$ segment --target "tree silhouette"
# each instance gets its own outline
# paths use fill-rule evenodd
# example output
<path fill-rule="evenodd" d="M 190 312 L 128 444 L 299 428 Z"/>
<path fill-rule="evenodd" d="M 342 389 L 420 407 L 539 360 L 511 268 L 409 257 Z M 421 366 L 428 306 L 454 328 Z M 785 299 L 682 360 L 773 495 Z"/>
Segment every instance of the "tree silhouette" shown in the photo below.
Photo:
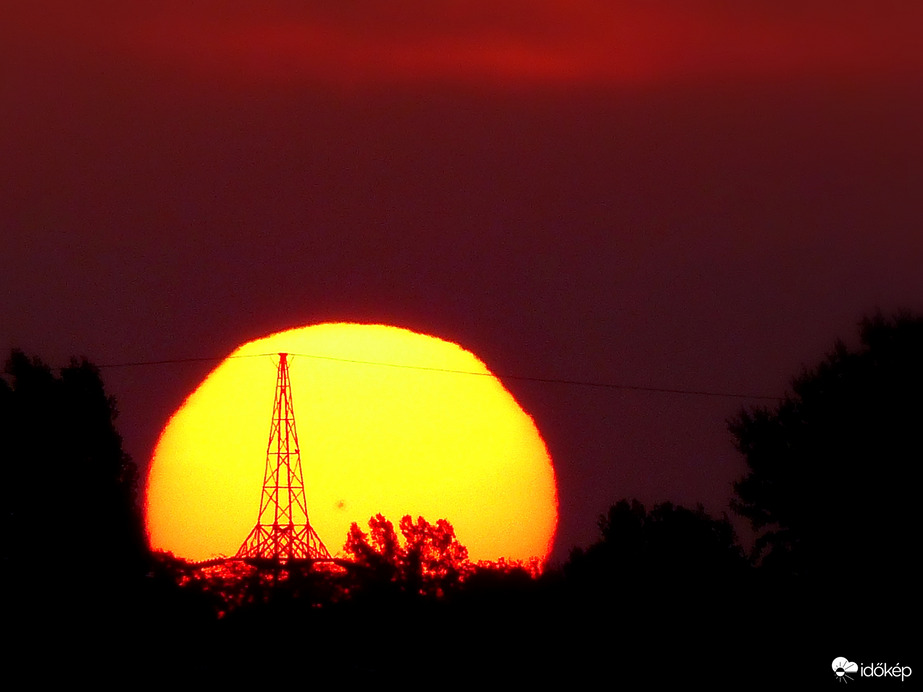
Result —
<path fill-rule="evenodd" d="M 677 682 L 688 684 L 689 672 L 720 658 L 722 677 L 738 669 L 742 647 L 731 641 L 731 632 L 741 633 L 755 611 L 746 609 L 741 598 L 748 588 L 752 570 L 737 543 L 727 517 L 713 518 L 700 506 L 692 509 L 665 502 L 648 509 L 637 500 L 622 499 L 597 519 L 601 539 L 587 548 L 573 550 L 560 575 L 546 574 L 543 578 L 552 588 L 543 596 L 554 632 L 567 632 L 567 637 L 555 636 L 555 651 L 568 659 L 583 661 L 600 676 L 614 676 L 621 684 L 643 688 Z M 713 669 L 708 668 L 709 681 L 715 677 Z"/>
<path fill-rule="evenodd" d="M 405 541 L 403 558 L 407 579 L 419 580 L 419 590 L 441 597 L 449 589 L 456 587 L 470 568 L 467 549 L 457 541 L 452 525 L 446 519 L 439 519 L 435 525 L 430 524 L 420 516 L 414 523 L 409 515 L 401 519 L 400 528 Z"/>
<path fill-rule="evenodd" d="M 405 594 L 440 597 L 458 586 L 471 568 L 466 548 L 458 542 L 451 524 L 442 518 L 434 525 L 419 516 L 415 522 L 409 515 L 403 517 L 399 525 L 403 541 L 399 540 L 391 522 L 379 514 L 369 520 L 370 533 L 366 534 L 353 522 L 348 535 L 344 551 L 353 556 L 356 565 L 365 575 L 366 581 L 381 584 L 392 584 Z"/>
<path fill-rule="evenodd" d="M 744 409 L 729 424 L 750 471 L 736 483 L 735 510 L 749 520 L 758 534 L 755 553 L 765 570 L 854 596 L 857 590 L 908 585 L 917 579 L 910 546 L 916 545 L 917 512 L 915 479 L 923 454 L 923 317 L 901 314 L 889 320 L 879 315 L 860 323 L 860 349 L 851 351 L 840 341 L 822 363 L 794 379 L 791 393 L 775 408 Z"/>
<path fill-rule="evenodd" d="M 709 594 L 739 585 L 747 566 L 727 518 L 713 519 L 699 506 L 693 510 L 667 502 L 656 505 L 648 512 L 639 501 L 622 499 L 597 520 L 602 539 L 586 549 L 574 549 L 564 570 L 570 583 L 586 590 L 594 598 L 623 600 L 626 593 L 656 595 L 659 603 L 670 607 L 689 602 L 690 594 L 700 601 L 705 592 Z"/>
<path fill-rule="evenodd" d="M 138 575 L 143 569 L 146 550 L 140 516 L 136 505 L 137 477 L 136 467 L 122 449 L 121 440 L 113 425 L 117 414 L 114 399 L 106 394 L 97 369 L 86 361 L 73 361 L 56 376 L 41 361 L 14 350 L 5 369 L 10 381 L 0 378 L 0 449 L 2 454 L 3 556 L 6 573 L 15 579 L 22 578 L 21 587 L 32 590 L 45 579 L 55 580 L 62 565 L 68 566 L 71 583 L 85 578 L 87 582 L 108 581 L 111 592 L 127 574 Z"/>
<path fill-rule="evenodd" d="M 100 676 L 116 678 L 138 668 L 139 652 L 148 650 L 150 623 L 161 622 L 156 613 L 164 611 L 146 575 L 149 563 L 140 514 L 136 505 L 137 477 L 135 466 L 124 452 L 115 425 L 115 401 L 107 395 L 97 369 L 85 361 L 75 361 L 56 374 L 38 359 L 14 350 L 6 366 L 6 377 L 0 379 L 0 471 L 2 475 L 3 589 L 4 623 L 8 631 L 7 657 L 10 667 L 24 666 L 24 676 L 74 676 L 80 669 L 99 681 Z M 53 648 L 55 666 L 41 668 Z"/>

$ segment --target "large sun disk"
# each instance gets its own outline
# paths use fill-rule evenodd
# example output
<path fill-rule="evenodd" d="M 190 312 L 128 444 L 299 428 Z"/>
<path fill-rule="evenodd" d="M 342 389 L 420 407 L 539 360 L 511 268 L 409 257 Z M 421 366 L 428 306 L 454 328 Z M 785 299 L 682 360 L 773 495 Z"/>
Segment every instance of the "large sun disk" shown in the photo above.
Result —
<path fill-rule="evenodd" d="M 350 523 L 365 524 L 372 515 L 382 514 L 395 521 L 405 515 L 450 521 L 473 560 L 548 558 L 557 523 L 557 495 L 552 462 L 535 424 L 479 359 L 454 343 L 385 325 L 323 324 L 286 331 L 242 345 L 207 377 L 165 426 L 152 458 L 147 487 L 147 528 L 152 547 L 195 561 L 235 553 L 256 522 L 265 464 L 276 367 L 271 354 L 289 352 L 292 389 L 310 522 L 332 553 L 341 552 Z"/>

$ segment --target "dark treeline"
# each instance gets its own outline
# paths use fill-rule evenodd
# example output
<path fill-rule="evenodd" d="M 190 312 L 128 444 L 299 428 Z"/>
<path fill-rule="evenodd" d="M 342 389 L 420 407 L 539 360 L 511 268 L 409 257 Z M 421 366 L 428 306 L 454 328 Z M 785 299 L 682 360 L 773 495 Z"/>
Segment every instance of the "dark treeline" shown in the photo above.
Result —
<path fill-rule="evenodd" d="M 903 314 L 889 319 L 879 316 L 863 321 L 856 350 L 838 343 L 820 364 L 794 378 L 791 391 L 777 407 L 741 410 L 728 424 L 748 471 L 734 486 L 733 509 L 751 523 L 756 540 L 750 550 L 740 546 L 727 517 L 714 518 L 699 508 L 618 500 L 598 519 L 598 541 L 573 551 L 563 565 L 471 564 L 448 522 L 376 517 L 344 538 L 353 563 L 348 570 L 293 569 L 273 571 L 235 562 L 204 570 L 147 549 L 140 515 L 136 466 L 124 455 L 115 426 L 116 409 L 93 365 L 76 361 L 57 375 L 39 361 L 14 352 L 0 381 L 0 439 L 3 474 L 4 629 L 12 636 L 7 665 L 50 679 L 132 680 L 168 684 L 345 682 L 415 688 L 475 684 L 482 681 L 638 686 L 643 689 L 701 681 L 722 687 L 833 680 L 828 661 L 839 655 L 906 663 L 910 642 L 897 636 L 917 612 L 915 471 L 923 456 L 923 317 Z"/>

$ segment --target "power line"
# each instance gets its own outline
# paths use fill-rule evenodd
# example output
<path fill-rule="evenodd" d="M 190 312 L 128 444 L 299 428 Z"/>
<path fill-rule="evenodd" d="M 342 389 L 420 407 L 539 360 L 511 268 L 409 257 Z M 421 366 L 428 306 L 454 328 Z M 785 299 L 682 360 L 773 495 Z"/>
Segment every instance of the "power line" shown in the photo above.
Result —
<path fill-rule="evenodd" d="M 100 369 L 109 369 L 131 367 L 159 365 L 178 364 L 200 362 L 219 362 L 231 358 L 237 359 L 238 358 L 261 357 L 275 355 L 277 354 L 252 354 L 227 356 L 199 357 L 145 361 L 136 361 L 93 365 Z"/>
<path fill-rule="evenodd" d="M 405 369 L 461 375 L 487 377 L 495 377 L 501 380 L 509 380 L 619 390 L 697 396 L 780 401 L 783 397 L 723 391 L 647 386 L 589 380 L 579 380 L 511 374 L 504 374 L 479 372 L 378 361 L 374 361 L 301 353 L 289 353 L 293 356 L 351 364 Z M 272 353 L 234 355 L 225 357 L 200 357 L 143 361 L 137 361 L 96 365 L 101 369 L 136 367 L 204 362 L 218 362 L 228 359 L 263 357 L 270 357 L 278 354 Z"/>
<path fill-rule="evenodd" d="M 349 363 L 411 369 L 455 374 L 494 377 L 501 379 L 566 385 L 615 389 L 704 396 L 779 400 L 780 397 L 716 391 L 698 390 L 631 385 L 597 381 L 575 380 L 510 374 L 486 373 L 422 366 L 350 359 L 336 357 L 294 353 L 290 355 Z"/>

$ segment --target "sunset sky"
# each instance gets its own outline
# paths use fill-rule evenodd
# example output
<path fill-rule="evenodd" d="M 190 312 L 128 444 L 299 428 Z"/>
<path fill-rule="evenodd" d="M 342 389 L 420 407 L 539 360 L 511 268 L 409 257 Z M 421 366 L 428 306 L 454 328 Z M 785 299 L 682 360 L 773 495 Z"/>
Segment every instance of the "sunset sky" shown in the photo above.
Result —
<path fill-rule="evenodd" d="M 495 374 L 657 388 L 780 396 L 803 366 L 815 364 L 837 337 L 854 340 L 856 321 L 876 308 L 923 310 L 923 51 L 920 47 L 921 5 L 913 2 L 666 0 L 312 2 L 306 0 L 74 2 L 36 0 L 2 12 L 0 37 L 0 346 L 18 347 L 60 366 L 75 354 L 106 364 L 226 355 L 245 342 L 290 327 L 326 321 L 389 323 L 456 342 L 477 355 Z M 556 558 L 596 537 L 595 518 L 620 497 L 703 505 L 715 515 L 727 510 L 732 481 L 745 471 L 724 422 L 753 400 L 503 379 L 541 431 L 555 462 L 561 503 Z M 215 363 L 106 368 L 103 377 L 123 412 L 118 422 L 128 453 L 145 466 L 165 422 Z"/>

